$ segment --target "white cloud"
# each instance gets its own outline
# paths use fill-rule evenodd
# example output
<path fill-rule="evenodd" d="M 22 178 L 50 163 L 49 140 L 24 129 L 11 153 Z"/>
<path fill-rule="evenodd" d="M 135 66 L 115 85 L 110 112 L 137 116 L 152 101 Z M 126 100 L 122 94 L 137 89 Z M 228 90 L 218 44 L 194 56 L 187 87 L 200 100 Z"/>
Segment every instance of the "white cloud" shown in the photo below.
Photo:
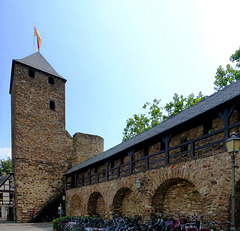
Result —
<path fill-rule="evenodd" d="M 11 148 L 3 147 L 4 148 L 0 147 L 0 159 L 7 159 L 8 157 L 11 158 Z"/>

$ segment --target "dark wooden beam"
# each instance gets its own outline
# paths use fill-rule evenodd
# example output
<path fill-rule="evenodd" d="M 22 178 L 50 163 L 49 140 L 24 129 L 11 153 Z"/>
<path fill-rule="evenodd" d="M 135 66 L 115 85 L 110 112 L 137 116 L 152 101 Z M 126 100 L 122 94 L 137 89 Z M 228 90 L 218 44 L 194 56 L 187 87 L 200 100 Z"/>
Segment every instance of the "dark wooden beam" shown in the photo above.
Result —
<path fill-rule="evenodd" d="M 130 174 L 133 174 L 133 168 L 134 170 L 133 161 L 134 150 L 132 148 L 132 150 L 128 152 L 128 153 L 130 160 Z"/>
<path fill-rule="evenodd" d="M 226 141 L 229 136 L 229 119 L 233 112 L 235 107 L 235 104 L 233 104 L 230 108 L 226 107 L 225 107 L 223 112 L 224 113 L 220 112 L 217 113 L 220 118 L 224 121 L 224 140 Z"/>
<path fill-rule="evenodd" d="M 169 142 L 171 138 L 171 134 L 168 134 L 170 135 L 166 135 L 165 137 L 162 137 L 163 142 L 164 140 L 165 146 L 165 162 L 167 166 L 169 163 Z"/>

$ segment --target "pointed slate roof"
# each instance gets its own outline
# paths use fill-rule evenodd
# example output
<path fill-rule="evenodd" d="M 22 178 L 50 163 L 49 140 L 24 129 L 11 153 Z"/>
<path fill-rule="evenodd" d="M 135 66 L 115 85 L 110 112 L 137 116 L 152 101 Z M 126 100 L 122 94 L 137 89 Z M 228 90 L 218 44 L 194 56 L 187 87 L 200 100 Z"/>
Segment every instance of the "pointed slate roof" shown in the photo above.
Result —
<path fill-rule="evenodd" d="M 62 76 L 59 75 L 47 61 L 41 54 L 40 52 L 37 52 L 33 54 L 26 57 L 22 59 L 14 59 L 14 61 L 18 62 L 23 64 L 34 68 L 52 75 L 65 80 Z"/>
<path fill-rule="evenodd" d="M 86 167 L 97 162 L 102 161 L 118 153 L 128 149 L 134 146 L 151 138 L 167 131 L 174 128 L 181 124 L 185 123 L 209 111 L 213 110 L 217 107 L 230 101 L 235 98 L 240 96 L 240 80 L 227 86 L 223 89 L 207 97 L 203 100 L 192 106 L 186 109 L 172 117 L 164 121 L 150 129 L 145 131 L 138 135 L 110 149 L 81 163 L 77 164 L 67 171 L 64 175 L 67 175 Z"/>
<path fill-rule="evenodd" d="M 40 52 L 37 52 L 33 54 L 21 59 L 13 59 L 12 66 L 11 80 L 10 85 L 10 89 L 9 93 L 11 94 L 11 89 L 13 76 L 14 64 L 17 62 L 36 69 L 51 75 L 61 79 L 65 81 L 68 81 L 62 77 L 62 76 L 58 74 L 48 62 L 42 55 Z"/>

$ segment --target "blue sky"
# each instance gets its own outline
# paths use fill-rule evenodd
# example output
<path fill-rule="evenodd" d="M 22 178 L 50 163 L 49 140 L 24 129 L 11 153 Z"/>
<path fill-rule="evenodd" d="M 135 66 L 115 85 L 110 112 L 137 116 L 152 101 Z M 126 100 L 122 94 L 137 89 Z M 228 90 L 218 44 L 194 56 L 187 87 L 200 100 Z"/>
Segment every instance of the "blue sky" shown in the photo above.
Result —
<path fill-rule="evenodd" d="M 240 7 L 240 1 L 190 0 L 93 0 L 83 1 L 44 0 L 40 1 L 26 0 L 0 0 L 0 130 L 0 158 L 6 159 L 10 152 L 11 144 L 11 121 L 9 88 L 12 59 L 18 59 L 23 58 L 37 51 L 36 40 L 33 39 L 33 27 L 36 26 L 42 38 L 41 53 L 59 74 L 68 80 L 66 84 L 66 128 L 71 135 L 78 132 L 98 135 L 104 137 L 106 150 L 120 143 L 122 139 L 122 133 L 126 124 L 126 120 L 136 113 L 142 113 L 143 104 L 156 98 L 162 100 L 162 106 L 171 100 L 175 92 L 187 96 L 192 93 L 198 94 L 201 90 L 205 96 L 214 93 L 214 76 L 219 65 L 225 65 L 230 62 L 228 57 L 240 47 L 239 11 Z"/>

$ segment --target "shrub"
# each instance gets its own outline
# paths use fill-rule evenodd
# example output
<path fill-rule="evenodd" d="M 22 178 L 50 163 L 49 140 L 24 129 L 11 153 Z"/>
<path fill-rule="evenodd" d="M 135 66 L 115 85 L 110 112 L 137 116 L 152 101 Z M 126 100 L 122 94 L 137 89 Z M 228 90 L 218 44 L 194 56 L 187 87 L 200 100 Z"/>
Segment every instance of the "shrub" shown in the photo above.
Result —
<path fill-rule="evenodd" d="M 58 223 L 62 222 L 67 223 L 75 218 L 83 217 L 84 218 L 96 219 L 95 217 L 85 216 L 64 216 L 66 217 L 61 217 L 57 218 L 52 221 L 53 229 L 54 230 L 58 230 Z"/>

